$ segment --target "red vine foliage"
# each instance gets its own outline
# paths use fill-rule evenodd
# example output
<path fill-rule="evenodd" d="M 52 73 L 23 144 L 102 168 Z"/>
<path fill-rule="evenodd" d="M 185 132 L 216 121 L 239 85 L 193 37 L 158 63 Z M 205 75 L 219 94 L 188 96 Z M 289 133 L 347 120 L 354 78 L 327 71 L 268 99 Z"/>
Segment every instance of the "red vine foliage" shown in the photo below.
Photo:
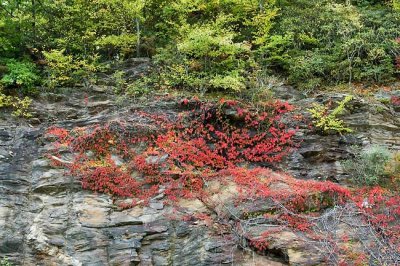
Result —
<path fill-rule="evenodd" d="M 62 128 L 52 127 L 46 133 L 55 140 L 53 154 L 48 156 L 57 164 L 68 168 L 73 175 L 80 178 L 83 188 L 120 197 L 133 198 L 132 204 L 121 206 L 127 208 L 139 202 L 146 202 L 162 191 L 172 203 L 181 198 L 193 198 L 206 199 L 209 192 L 206 188 L 209 181 L 233 182 L 238 190 L 238 200 L 242 201 L 265 199 L 271 202 L 273 211 L 263 214 L 264 219 L 271 219 L 283 226 L 309 234 L 317 226 L 318 218 L 322 211 L 333 206 L 355 206 L 357 213 L 363 217 L 365 224 L 371 225 L 377 234 L 400 253 L 400 197 L 394 193 L 378 187 L 372 189 L 350 190 L 335 183 L 296 179 L 288 175 L 275 173 L 261 166 L 280 161 L 299 145 L 294 139 L 296 128 L 291 128 L 285 121 L 299 120 L 298 116 L 292 114 L 294 107 L 285 102 L 276 101 L 266 104 L 262 111 L 252 109 L 248 106 L 237 101 L 203 102 L 196 99 L 183 99 L 180 104 L 181 112 L 176 117 L 137 111 L 138 123 L 111 122 L 103 126 L 97 126 L 67 130 Z M 268 232 L 263 235 L 249 240 L 249 245 L 261 251 L 268 249 Z M 67 151 L 74 155 L 72 161 L 66 161 L 60 157 Z M 197 218 L 209 221 L 210 217 L 201 215 Z"/>
<path fill-rule="evenodd" d="M 395 59 L 395 65 L 397 69 L 400 69 L 400 56 L 396 56 Z M 396 38 L 395 41 L 397 44 L 400 44 L 400 38 Z"/>
<path fill-rule="evenodd" d="M 55 146 L 57 155 L 60 147 L 67 147 L 75 154 L 73 162 L 65 165 L 75 175 L 81 179 L 83 188 L 124 197 L 133 197 L 145 200 L 157 193 L 162 186 L 170 198 L 201 196 L 204 192 L 204 182 L 216 178 L 220 171 L 233 168 L 240 163 L 267 163 L 278 162 L 296 146 L 292 138 L 296 132 L 281 121 L 282 116 L 292 111 L 293 107 L 287 103 L 278 101 L 267 104 L 262 112 L 253 112 L 246 106 L 236 101 L 228 101 L 222 100 L 218 103 L 202 102 L 194 98 L 193 100 L 182 100 L 181 105 L 184 110 L 177 119 L 169 119 L 161 115 L 150 114 L 137 111 L 137 115 L 158 126 L 158 132 L 146 136 L 147 132 L 140 130 L 135 133 L 128 130 L 126 125 L 120 121 L 101 126 L 69 131 L 65 129 L 53 127 L 48 130 L 48 134 L 56 138 Z M 123 166 L 117 166 L 113 157 L 118 156 L 124 161 Z M 132 177 L 130 173 L 139 171 L 140 178 Z"/>
<path fill-rule="evenodd" d="M 400 106 L 400 97 L 398 96 L 391 96 L 391 100 L 390 100 L 393 105 L 396 106 Z M 399 69 L 400 67 L 400 56 L 399 58 Z"/>

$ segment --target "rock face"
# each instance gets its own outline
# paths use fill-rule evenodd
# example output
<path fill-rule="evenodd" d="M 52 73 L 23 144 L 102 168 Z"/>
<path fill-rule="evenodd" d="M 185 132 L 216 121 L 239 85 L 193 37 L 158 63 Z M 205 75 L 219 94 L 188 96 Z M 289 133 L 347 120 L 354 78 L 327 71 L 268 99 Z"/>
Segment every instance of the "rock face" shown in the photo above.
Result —
<path fill-rule="evenodd" d="M 39 102 L 35 104 L 35 124 L 13 120 L 4 113 L 0 125 L 0 257 L 6 256 L 14 265 L 215 265 L 243 261 L 248 254 L 236 248 L 235 239 L 228 239 L 196 221 L 182 221 L 181 217 L 200 208 L 205 211 L 205 206 L 197 202 L 186 202 L 180 210 L 164 205 L 161 198 L 152 200 L 147 208 L 138 207 L 124 211 L 118 210 L 111 197 L 82 190 L 79 182 L 62 169 L 53 167 L 47 157 L 50 147 L 49 139 L 44 138 L 45 131 L 52 123 L 68 127 L 85 126 L 122 118 L 126 120 L 134 119 L 135 104 L 123 109 L 104 99 L 109 96 L 96 94 L 85 100 L 86 94 L 82 92 L 68 95 L 68 99 L 53 103 Z M 251 258 L 264 265 L 269 259 L 256 255 Z M 159 108 L 160 103 L 155 102 L 149 104 L 146 108 Z M 164 102 L 165 108 L 172 110 L 173 103 Z"/>
<path fill-rule="evenodd" d="M 375 98 L 368 100 L 356 97 L 346 106 L 347 112 L 342 116 L 346 125 L 354 131 L 350 134 L 344 134 L 324 135 L 317 132 L 310 132 L 306 125 L 301 126 L 297 136 L 302 142 L 300 148 L 293 153 L 286 161 L 282 168 L 296 177 L 301 178 L 338 181 L 347 177 L 342 168 L 340 161 L 351 158 L 354 152 L 354 145 L 362 148 L 371 145 L 384 145 L 391 149 L 396 150 L 400 150 L 400 121 L 399 110 L 393 105 L 389 103 L 385 104 L 377 100 L 380 94 L 376 94 Z M 337 102 L 341 101 L 346 95 L 340 94 L 324 94 L 318 95 L 314 98 L 301 99 L 302 97 L 292 92 L 293 97 L 288 99 L 302 109 L 302 113 L 311 123 L 312 119 L 306 109 L 311 107 L 313 102 L 324 104 L 330 100 Z M 399 90 L 392 95 L 398 94 Z M 277 96 L 281 95 L 277 92 Z"/>
<path fill-rule="evenodd" d="M 50 165 L 46 155 L 49 150 L 49 141 L 43 137 L 47 127 L 56 124 L 71 128 L 122 119 L 128 122 L 135 119 L 134 110 L 140 106 L 135 104 L 116 105 L 111 96 L 96 87 L 96 93 L 72 93 L 54 104 L 44 100 L 35 104 L 35 119 L 27 122 L 12 119 L 6 114 L 0 114 L 0 257 L 6 256 L 15 265 L 216 265 L 224 264 L 245 265 L 319 265 L 323 260 L 316 249 L 305 244 L 300 236 L 288 231 L 275 236 L 269 252 L 257 255 L 242 248 L 235 237 L 231 236 L 223 230 L 196 220 L 185 221 L 181 219 L 184 215 L 208 210 L 202 202 L 196 201 L 181 202 L 179 208 L 162 205 L 162 196 L 153 200 L 148 207 L 137 207 L 123 211 L 119 210 L 109 196 L 82 190 L 79 182 L 63 170 Z M 340 160 L 350 157 L 350 145 L 384 144 L 396 149 L 400 149 L 400 117 L 391 106 L 377 102 L 374 106 L 361 99 L 355 99 L 349 114 L 345 116 L 345 122 L 356 130 L 354 134 L 344 136 L 334 135 L 323 136 L 307 132 L 306 128 L 300 129 L 297 137 L 303 139 L 302 145 L 280 167 L 299 178 L 340 179 L 345 177 L 340 165 Z M 323 102 L 331 97 L 339 99 L 341 95 L 322 95 L 313 99 L 303 99 L 294 92 L 289 98 L 298 105 L 306 107 L 313 101 Z M 143 109 L 163 109 L 163 113 L 173 112 L 175 102 L 149 102 Z M 262 224 L 251 229 L 250 233 L 257 234 Z M 224 197 L 225 201 L 229 202 L 229 197 Z"/>

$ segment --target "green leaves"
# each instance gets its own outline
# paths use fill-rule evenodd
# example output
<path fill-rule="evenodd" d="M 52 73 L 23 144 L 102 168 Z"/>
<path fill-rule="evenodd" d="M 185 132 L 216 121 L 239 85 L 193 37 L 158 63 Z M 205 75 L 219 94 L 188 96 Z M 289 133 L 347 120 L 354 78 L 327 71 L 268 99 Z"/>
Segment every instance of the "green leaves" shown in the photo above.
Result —
<path fill-rule="evenodd" d="M 382 5 L 380 1 L 359 0 L 347 2 L 332 0 L 313 1 L 309 0 L 179 0 L 175 1 L 161 0 L 72 0 L 68 1 L 32 0 L 10 0 L 3 3 L 0 12 L 0 52 L 3 57 L 22 57 L 29 51 L 34 60 L 43 60 L 42 52 L 61 51 L 66 58 L 72 56 L 73 60 L 69 62 L 75 73 L 85 71 L 91 58 L 98 56 L 103 60 L 147 56 L 155 59 L 158 73 L 160 74 L 158 87 L 193 89 L 202 91 L 213 90 L 222 90 L 235 92 L 249 88 L 254 73 L 259 70 L 287 78 L 289 82 L 305 90 L 312 90 L 327 85 L 357 82 L 389 82 L 399 73 L 396 69 L 396 58 L 400 53 L 400 44 L 394 41 L 400 34 L 400 13 L 396 11 L 398 0 Z M 67 80 L 66 75 L 59 73 L 55 79 Z M 62 57 L 58 56 L 61 61 L 57 63 L 59 68 L 69 68 L 62 65 Z M 3 80 L 8 84 L 14 82 L 10 76 Z"/>
<path fill-rule="evenodd" d="M 393 41 L 400 35 L 400 17 L 389 7 L 371 3 L 367 5 L 358 3 L 344 4 L 334 0 L 312 1 L 307 0 L 293 1 L 278 0 L 277 4 L 280 9 L 280 16 L 274 21 L 275 25 L 272 29 L 273 36 L 291 36 L 292 43 L 276 46 L 277 39 L 271 41 L 258 49 L 262 59 L 261 63 L 273 71 L 282 70 L 288 77 L 290 82 L 305 90 L 312 90 L 325 85 L 336 85 L 341 83 L 364 82 L 372 82 L 383 83 L 393 80 L 395 69 L 394 59 L 400 52 L 400 46 Z"/>
<path fill-rule="evenodd" d="M 6 74 L 2 78 L 0 81 L 4 86 L 9 87 L 14 87 L 29 90 L 33 89 L 34 85 L 39 81 L 39 77 L 34 64 L 28 61 L 18 61 L 14 59 L 8 59 L 6 65 L 8 70 Z"/>
<path fill-rule="evenodd" d="M 82 81 L 83 78 L 87 78 L 95 72 L 96 72 L 97 68 L 96 62 L 97 58 L 95 57 L 91 57 L 87 59 L 83 59 L 75 58 L 71 55 L 65 54 L 65 49 L 59 50 L 54 49 L 48 52 L 44 51 L 43 54 L 46 60 L 47 64 L 45 71 L 47 75 L 46 81 L 46 85 L 51 89 L 60 86 L 66 86 L 75 85 L 78 81 Z"/>
<path fill-rule="evenodd" d="M 272 25 L 270 21 L 276 14 L 276 10 L 272 8 L 273 1 L 238 1 L 234 0 L 216 1 L 182 1 L 173 3 L 170 7 L 176 10 L 176 19 L 170 17 L 166 23 L 174 26 L 176 35 L 171 43 L 164 48 L 158 49 L 158 53 L 155 58 L 164 78 L 164 84 L 168 87 L 194 89 L 202 92 L 212 90 L 224 90 L 228 92 L 236 92 L 245 90 L 249 81 L 245 74 L 253 68 L 254 60 L 252 59 L 253 45 L 263 43 Z M 167 4 L 163 9 L 168 11 Z"/>
<path fill-rule="evenodd" d="M 345 105 L 353 99 L 353 96 L 348 95 L 340 102 L 339 102 L 337 107 L 332 110 L 329 110 L 329 105 L 325 106 L 318 104 L 314 104 L 313 108 L 308 109 L 312 116 L 314 125 L 325 133 L 330 133 L 330 132 L 342 134 L 343 132 L 348 133 L 352 132 L 351 128 L 346 127 L 343 120 L 337 118 L 337 116 L 343 113 L 345 109 Z"/>
<path fill-rule="evenodd" d="M 95 45 L 98 45 L 97 50 L 105 52 L 111 54 L 120 54 L 125 57 L 134 53 L 137 43 L 137 38 L 136 34 L 123 33 L 119 35 L 107 35 L 103 36 L 95 41 Z"/>
<path fill-rule="evenodd" d="M 29 97 L 19 98 L 15 96 L 11 96 L 3 94 L 2 89 L 2 87 L 0 87 L 0 108 L 10 108 L 14 111 L 12 111 L 12 115 L 18 117 L 23 117 L 28 118 L 32 116 L 32 115 L 28 110 L 32 101 Z"/>
<path fill-rule="evenodd" d="M 214 77 L 210 79 L 210 85 L 215 88 L 218 88 L 234 92 L 240 92 L 246 89 L 246 87 L 245 83 L 246 79 L 237 72 L 234 71 L 230 73 L 226 73 L 225 75 L 217 75 Z"/>
<path fill-rule="evenodd" d="M 179 57 L 183 59 L 175 63 L 181 66 L 182 71 L 182 75 L 187 76 L 183 82 L 188 86 L 199 86 L 206 89 L 212 88 L 236 91 L 241 91 L 246 87 L 243 75 L 245 64 L 244 58 L 248 57 L 250 50 L 250 46 L 244 42 L 234 42 L 237 35 L 234 31 L 224 27 L 229 18 L 223 16 L 217 18 L 216 23 L 188 25 L 182 28 L 181 33 L 182 38 L 177 43 L 177 48 L 176 52 Z"/>
<path fill-rule="evenodd" d="M 392 0 L 393 4 L 392 2 L 393 6 L 393 9 L 397 11 L 400 11 L 400 1 L 398 0 Z"/>
<path fill-rule="evenodd" d="M 386 166 L 392 157 L 394 155 L 386 147 L 380 146 L 375 145 L 370 147 L 365 150 L 361 151 L 356 155 L 354 159 L 348 160 L 343 163 L 344 168 L 351 176 L 355 182 L 368 185 L 375 185 L 384 183 L 383 178 L 388 176 L 385 169 Z"/>

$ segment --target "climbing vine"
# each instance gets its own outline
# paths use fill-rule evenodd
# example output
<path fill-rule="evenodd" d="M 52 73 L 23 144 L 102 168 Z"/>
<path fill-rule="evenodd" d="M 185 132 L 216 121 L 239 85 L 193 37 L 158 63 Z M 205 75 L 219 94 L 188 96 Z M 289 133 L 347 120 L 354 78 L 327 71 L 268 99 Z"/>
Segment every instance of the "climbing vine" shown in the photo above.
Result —
<path fill-rule="evenodd" d="M 68 130 L 64 128 L 54 127 L 48 129 L 47 136 L 53 140 L 53 151 L 48 155 L 55 165 L 66 168 L 80 180 L 84 189 L 109 194 L 116 198 L 131 198 L 133 202 L 120 204 L 120 208 L 128 208 L 138 204 L 145 204 L 156 195 L 163 194 L 168 203 L 173 204 L 182 199 L 198 198 L 212 209 L 218 203 L 211 201 L 214 192 L 208 186 L 217 180 L 222 186 L 232 184 L 235 188 L 235 204 L 253 203 L 260 199 L 268 206 L 267 210 L 259 213 L 245 212 L 242 217 L 233 216 L 236 224 L 231 229 L 245 238 L 246 245 L 257 252 L 267 252 L 269 245 L 269 239 L 273 231 L 267 230 L 260 235 L 252 236 L 244 224 L 250 219 L 263 219 L 273 224 L 278 231 L 289 229 L 303 234 L 317 243 L 323 243 L 333 255 L 325 259 L 336 264 L 346 263 L 356 256 L 362 265 L 369 256 L 376 256 L 384 263 L 395 261 L 400 251 L 399 233 L 400 197 L 393 192 L 379 187 L 355 189 L 350 189 L 334 183 L 309 180 L 300 180 L 283 173 L 276 173 L 264 166 L 279 162 L 300 144 L 294 139 L 297 129 L 290 124 L 297 119 L 292 105 L 285 102 L 275 101 L 264 104 L 263 108 L 256 110 L 238 101 L 224 100 L 217 102 L 204 102 L 194 98 L 180 101 L 178 112 L 173 114 L 136 111 L 134 122 L 114 121 L 106 124 Z M 331 219 L 346 222 L 345 216 L 360 221 L 355 227 L 360 239 L 365 238 L 365 227 L 375 237 L 380 239 L 379 245 L 352 252 L 347 246 L 338 246 L 338 242 L 351 242 L 355 238 L 344 236 L 346 241 L 331 238 L 327 225 Z M 209 215 L 198 214 L 192 217 L 182 217 L 186 220 L 197 219 L 211 224 L 213 219 Z"/>
<path fill-rule="evenodd" d="M 180 103 L 182 112 L 176 118 L 169 118 L 161 114 L 151 114 L 144 112 L 137 112 L 138 116 L 157 126 L 156 132 L 146 134 L 146 130 L 138 130 L 141 125 L 134 125 L 137 132 L 128 129 L 131 125 L 121 122 L 113 122 L 106 125 L 70 130 L 53 127 L 48 130 L 48 134 L 55 137 L 54 147 L 56 156 L 50 156 L 59 165 L 58 155 L 60 147 L 65 147 L 75 154 L 73 161 L 64 165 L 76 176 L 80 178 L 83 188 L 111 194 L 117 196 L 147 199 L 164 185 L 167 195 L 172 199 L 179 197 L 196 197 L 201 195 L 206 181 L 216 178 L 220 171 L 233 168 L 241 163 L 269 163 L 278 162 L 298 145 L 293 140 L 296 130 L 283 123 L 280 118 L 292 111 L 294 107 L 287 103 L 278 101 L 265 104 L 263 111 L 251 111 L 247 105 L 234 101 L 202 102 L 195 98 L 190 100 L 185 99 Z M 133 171 L 139 171 L 139 179 L 131 176 Z M 122 165 L 116 165 L 115 157 L 123 161 Z"/>

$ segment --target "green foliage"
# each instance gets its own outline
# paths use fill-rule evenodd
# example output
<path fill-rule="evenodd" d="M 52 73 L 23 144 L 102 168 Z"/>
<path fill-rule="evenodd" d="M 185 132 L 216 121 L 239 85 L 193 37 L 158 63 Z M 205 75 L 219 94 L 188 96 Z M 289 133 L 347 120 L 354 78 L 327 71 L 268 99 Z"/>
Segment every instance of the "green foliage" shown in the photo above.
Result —
<path fill-rule="evenodd" d="M 400 11 L 400 1 L 398 0 L 393 0 L 393 4 L 392 2 L 393 6 L 393 9 L 397 11 Z"/>
<path fill-rule="evenodd" d="M 122 34 L 120 35 L 112 35 L 104 36 L 94 42 L 97 46 L 98 44 L 98 48 L 101 52 L 101 50 L 107 51 L 105 52 L 110 55 L 115 54 L 121 54 L 123 58 L 133 54 L 135 50 L 133 49 L 136 47 L 137 41 L 137 36 L 132 34 Z"/>
<path fill-rule="evenodd" d="M 279 68 L 284 69 L 288 68 L 288 64 L 290 57 L 288 51 L 292 44 L 293 40 L 293 36 L 289 35 L 281 36 L 283 35 L 271 35 L 266 41 L 263 45 L 258 48 L 255 52 L 256 57 L 260 63 L 264 66 L 269 69 L 275 69 Z"/>
<path fill-rule="evenodd" d="M 12 54 L 15 50 L 14 44 L 12 38 L 9 38 L 12 36 L 12 32 L 13 30 L 10 21 L 5 18 L 1 17 L 0 18 L 0 54 Z"/>
<path fill-rule="evenodd" d="M 290 83 L 309 91 L 328 85 L 358 82 L 390 82 L 399 75 L 395 62 L 400 53 L 399 43 L 394 40 L 400 36 L 400 22 L 399 1 L 357 0 L 350 1 L 336 0 L 313 1 L 309 0 L 179 0 L 175 1 L 161 0 L 90 0 L 52 1 L 10 0 L 3 3 L 0 12 L 0 58 L 22 58 L 28 54 L 36 61 L 47 59 L 49 66 L 46 71 L 48 87 L 71 86 L 85 78 L 85 72 L 91 73 L 96 57 L 105 60 L 120 58 L 148 56 L 154 59 L 158 76 L 145 86 L 153 85 L 157 88 L 171 88 L 204 91 L 216 90 L 233 93 L 250 89 L 260 70 L 276 76 L 284 75 Z M 12 82 L 7 76 L 6 82 Z"/>
<path fill-rule="evenodd" d="M 11 261 L 10 263 L 7 257 L 0 259 L 0 266 L 12 266 L 12 265 Z"/>
<path fill-rule="evenodd" d="M 343 164 L 345 171 L 348 172 L 355 182 L 360 184 L 371 185 L 376 185 L 383 182 L 383 178 L 388 176 L 386 169 L 386 166 L 392 157 L 391 153 L 386 147 L 378 146 L 372 146 L 367 149 L 363 151 L 356 155 L 354 159 L 345 161 Z"/>
<path fill-rule="evenodd" d="M 152 79 L 148 77 L 143 77 L 145 78 L 140 79 L 133 83 L 127 85 L 126 92 L 126 93 L 128 96 L 137 97 L 145 95 L 150 93 L 153 88 L 153 87 L 148 85 L 152 84 Z"/>
<path fill-rule="evenodd" d="M 223 89 L 228 91 L 237 92 L 243 91 L 246 87 L 245 82 L 245 78 L 242 76 L 236 71 L 235 72 L 227 73 L 224 75 L 217 75 L 213 77 L 210 81 L 210 85 L 214 88 L 218 88 Z"/>
<path fill-rule="evenodd" d="M 234 42 L 236 35 L 234 31 L 226 27 L 227 17 L 219 17 L 215 23 L 200 25 L 186 26 L 181 31 L 182 39 L 178 42 L 176 47 L 160 50 L 160 54 L 156 58 L 156 62 L 161 68 L 164 73 L 166 87 L 167 86 L 190 89 L 197 89 L 201 91 L 206 91 L 212 89 L 222 89 L 228 91 L 238 91 L 242 90 L 246 87 L 245 83 L 244 72 L 246 65 L 246 59 L 248 58 L 250 49 L 244 42 Z"/>
<path fill-rule="evenodd" d="M 251 42 L 260 43 L 266 37 L 271 25 L 270 21 L 276 12 L 271 9 L 259 9 L 254 0 L 247 4 L 237 1 L 206 2 L 200 1 L 196 4 L 192 3 L 192 12 L 199 12 L 205 19 L 210 16 L 216 17 L 215 21 L 206 23 L 198 17 L 195 22 L 189 17 L 183 17 L 179 27 L 174 31 L 177 36 L 176 43 L 159 50 L 155 58 L 157 64 L 161 70 L 161 78 L 163 86 L 196 90 L 203 92 L 213 90 L 223 90 L 227 92 L 236 92 L 244 90 L 247 86 L 248 80 L 245 73 L 255 67 L 252 59 Z"/>
<path fill-rule="evenodd" d="M 0 52 L 5 51 L 12 56 L 12 52 L 24 53 L 26 48 L 36 48 L 40 51 L 54 49 L 60 50 L 64 49 L 70 54 L 85 56 L 93 55 L 98 47 L 105 57 L 116 55 L 121 48 L 121 40 L 132 35 L 140 36 L 141 25 L 143 18 L 142 10 L 144 6 L 145 0 L 104 0 L 92 1 L 82 0 L 58 1 L 44 0 L 40 1 L 22 0 L 2 1 L 0 13 Z M 116 43 L 117 47 L 111 47 Z"/>
<path fill-rule="evenodd" d="M 154 75 L 152 76 L 145 76 L 132 82 L 128 82 L 125 76 L 125 72 L 123 71 L 116 71 L 112 76 L 114 80 L 115 85 L 114 92 L 121 95 L 127 95 L 133 97 L 137 97 L 150 93 L 150 92 L 153 88 L 155 80 Z"/>
<path fill-rule="evenodd" d="M 149 36 L 154 36 L 155 46 L 160 47 L 164 47 L 174 42 L 181 37 L 181 27 L 185 27 L 185 25 L 204 24 L 208 24 L 215 20 L 218 16 L 229 16 L 229 27 L 233 28 L 237 34 L 239 43 L 245 40 L 255 42 L 261 42 L 267 36 L 272 25 L 271 20 L 277 14 L 277 10 L 274 6 L 275 0 L 248 0 L 244 1 L 232 0 L 181 0 L 175 1 L 159 0 L 147 1 L 144 8 L 145 24 L 148 28 Z"/>
<path fill-rule="evenodd" d="M 270 74 L 265 71 L 261 70 L 255 70 L 250 77 L 249 89 L 246 90 L 242 95 L 243 98 L 252 103 L 257 105 L 262 103 L 269 102 L 273 100 L 273 89 L 280 87 L 284 84 L 284 81 L 279 78 L 275 76 L 271 76 Z"/>
<path fill-rule="evenodd" d="M 12 115 L 18 117 L 23 117 L 28 118 L 32 116 L 32 115 L 28 110 L 30 106 L 32 101 L 33 100 L 28 97 L 20 98 L 13 96 L 5 95 L 2 91 L 1 86 L 0 88 L 0 108 L 11 108 L 12 110 Z"/>
<path fill-rule="evenodd" d="M 66 55 L 64 50 L 52 50 L 48 52 L 44 51 L 43 54 L 46 60 L 47 64 L 46 72 L 47 76 L 46 85 L 51 89 L 60 86 L 68 86 L 73 85 L 85 78 L 89 78 L 91 74 L 97 70 L 96 59 L 93 57 L 91 61 L 87 60 L 82 60 L 76 59 L 71 55 Z"/>
<path fill-rule="evenodd" d="M 170 26 L 162 36 L 169 40 L 158 53 L 157 58 L 163 58 L 160 62 L 163 69 L 161 86 L 192 89 L 196 88 L 202 91 L 221 89 L 228 91 L 242 90 L 249 87 L 249 75 L 258 64 L 263 68 L 275 73 L 287 75 L 290 82 L 306 90 L 312 90 L 328 85 L 356 82 L 384 82 L 391 81 L 396 73 L 394 61 L 400 51 L 399 46 L 394 40 L 400 33 L 400 16 L 388 6 L 380 6 L 376 3 L 364 4 L 360 2 L 346 3 L 332 0 L 314 1 L 305 0 L 295 1 L 278 0 L 265 2 L 255 1 L 232 1 L 179 1 L 172 5 L 164 4 L 160 17 L 165 17 L 164 22 Z M 226 49 L 225 44 L 232 44 L 231 49 L 241 43 L 247 45 L 247 51 L 230 54 L 230 59 L 218 53 Z M 215 24 L 208 22 L 213 18 L 218 18 Z M 228 62 L 238 67 L 230 68 Z M 213 54 L 208 53 L 211 46 Z M 218 72 L 225 68 L 224 73 Z"/>
<path fill-rule="evenodd" d="M 37 71 L 34 64 L 28 61 L 18 61 L 14 59 L 10 59 L 6 61 L 7 71 L 0 81 L 4 86 L 14 88 L 20 88 L 26 91 L 32 91 L 33 87 L 39 80 L 39 76 L 37 75 Z"/>
<path fill-rule="evenodd" d="M 400 53 L 399 46 L 393 41 L 400 35 L 400 16 L 387 6 L 377 5 L 363 5 L 359 3 L 349 4 L 331 0 L 313 1 L 306 0 L 294 1 L 278 0 L 277 4 L 281 13 L 276 21 L 272 31 L 274 38 L 258 50 L 264 66 L 269 68 L 273 71 L 283 71 L 288 77 L 289 81 L 303 89 L 312 90 L 322 86 L 348 82 L 385 82 L 393 79 L 395 71 L 394 58 Z"/>
<path fill-rule="evenodd" d="M 190 80 L 195 80 L 194 84 L 187 83 L 188 86 L 197 85 L 196 82 L 202 87 L 207 90 L 211 88 L 222 89 L 229 91 L 239 91 L 245 88 L 244 69 L 246 66 L 246 58 L 248 58 L 250 47 L 243 42 L 235 42 L 234 40 L 237 35 L 232 29 L 226 28 L 229 21 L 229 17 L 219 17 L 215 23 L 204 25 L 199 25 L 189 26 L 182 31 L 183 39 L 177 45 L 178 54 L 183 58 L 183 62 L 182 66 Z"/>
<path fill-rule="evenodd" d="M 73 59 L 72 55 L 64 55 L 64 50 L 52 50 L 49 52 L 43 52 L 47 62 L 48 66 L 46 71 L 48 75 L 47 80 L 47 86 L 52 89 L 59 85 L 67 85 L 71 83 L 72 79 L 72 73 L 76 68 L 73 63 Z"/>
<path fill-rule="evenodd" d="M 400 183 L 400 152 L 398 151 L 394 153 L 391 158 L 388 162 L 385 167 L 385 173 L 389 176 L 393 178 L 394 178 L 395 181 Z"/>
<path fill-rule="evenodd" d="M 124 76 L 125 76 L 125 72 L 121 71 L 117 71 L 113 74 L 113 78 L 115 82 L 116 88 L 115 88 L 117 93 L 122 93 L 125 89 L 127 85 L 127 82 Z"/>
<path fill-rule="evenodd" d="M 352 132 L 352 130 L 344 125 L 344 121 L 337 118 L 338 115 L 342 114 L 345 110 L 345 105 L 353 99 L 352 95 L 348 95 L 340 102 L 339 102 L 337 107 L 330 111 L 330 104 L 325 106 L 318 104 L 314 104 L 313 108 L 308 109 L 312 116 L 314 120 L 313 122 L 316 127 L 320 129 L 325 133 L 333 132 L 335 133 Z"/>

